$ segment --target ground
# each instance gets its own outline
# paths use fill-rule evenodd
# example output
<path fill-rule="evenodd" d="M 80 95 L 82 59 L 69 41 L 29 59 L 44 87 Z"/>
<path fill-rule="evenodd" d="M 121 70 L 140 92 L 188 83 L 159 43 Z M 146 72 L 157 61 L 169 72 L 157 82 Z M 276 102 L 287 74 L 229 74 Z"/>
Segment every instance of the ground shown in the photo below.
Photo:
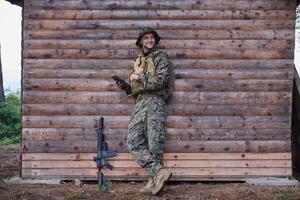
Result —
<path fill-rule="evenodd" d="M 109 192 L 101 192 L 97 190 L 97 185 L 95 182 L 91 183 L 85 183 L 81 186 L 77 186 L 73 183 L 69 183 L 58 185 L 32 184 L 10 185 L 3 182 L 11 177 L 18 175 L 19 167 L 19 151 L 15 148 L 7 147 L 0 147 L 0 199 L 9 200 L 78 200 L 85 199 L 89 200 L 98 199 L 135 200 L 147 199 L 151 200 L 162 199 L 172 199 L 211 200 L 229 200 L 233 199 L 244 200 L 300 200 L 300 186 L 255 186 L 244 183 L 240 183 L 190 182 L 170 182 L 158 195 L 154 197 L 145 196 L 138 193 L 139 188 L 143 187 L 145 183 L 139 182 L 112 182 L 113 186 L 112 190 Z"/>

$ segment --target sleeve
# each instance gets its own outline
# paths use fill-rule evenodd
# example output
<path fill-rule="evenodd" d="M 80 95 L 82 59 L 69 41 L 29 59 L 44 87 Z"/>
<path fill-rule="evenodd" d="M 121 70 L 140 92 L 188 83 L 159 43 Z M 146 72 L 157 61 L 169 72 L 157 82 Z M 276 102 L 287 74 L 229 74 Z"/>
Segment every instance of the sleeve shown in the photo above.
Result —
<path fill-rule="evenodd" d="M 131 70 L 130 73 L 126 74 L 125 75 L 124 79 L 129 82 L 130 82 L 130 78 L 131 74 L 135 73 L 133 72 L 135 71 Z"/>
<path fill-rule="evenodd" d="M 129 79 L 131 74 L 133 73 L 133 69 L 130 73 L 126 74 L 125 75 L 124 81 L 128 83 L 129 87 L 125 90 L 127 91 L 125 91 L 127 96 L 134 96 L 134 94 L 132 92 L 132 87 L 130 83 L 130 79 Z"/>
<path fill-rule="evenodd" d="M 145 91 L 154 90 L 159 90 L 167 87 L 169 80 L 170 72 L 169 65 L 169 61 L 167 55 L 164 53 L 162 53 L 157 56 L 159 57 L 154 59 L 154 63 L 156 67 L 156 71 L 155 75 L 147 75 L 149 74 L 140 75 L 139 80 L 142 84 Z"/>

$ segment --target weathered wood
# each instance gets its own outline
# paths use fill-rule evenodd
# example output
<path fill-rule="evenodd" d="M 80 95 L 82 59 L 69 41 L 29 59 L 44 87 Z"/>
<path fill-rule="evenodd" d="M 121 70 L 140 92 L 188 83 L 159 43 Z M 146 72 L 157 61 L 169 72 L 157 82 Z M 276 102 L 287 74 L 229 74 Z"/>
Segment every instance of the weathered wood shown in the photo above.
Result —
<path fill-rule="evenodd" d="M 96 105 L 64 104 L 23 104 L 22 107 L 22 111 L 24 115 L 42 115 L 46 116 L 55 115 L 97 115 L 97 117 L 100 113 L 103 115 L 130 115 L 133 111 L 133 105 L 129 104 L 100 104 Z M 170 111 L 174 114 L 178 112 L 175 111 Z"/>
<path fill-rule="evenodd" d="M 99 79 L 110 79 L 112 74 L 117 75 L 124 78 L 124 74 L 129 74 L 130 70 L 128 69 L 109 69 L 111 70 L 103 69 L 104 70 L 98 69 L 77 69 L 67 70 L 65 69 L 59 70 L 53 69 L 55 70 L 42 69 L 37 69 L 33 68 L 33 69 L 25 69 L 22 76 L 28 80 L 35 79 L 40 79 L 44 78 L 46 79 L 50 78 L 61 79 L 78 78 Z"/>
<path fill-rule="evenodd" d="M 164 167 L 169 168 L 188 168 L 186 167 L 195 168 L 291 168 L 291 161 L 287 160 L 264 160 L 263 162 L 260 160 L 212 160 L 208 162 L 205 160 L 194 160 L 190 161 L 184 160 L 168 160 L 164 162 Z M 88 161 L 22 161 L 22 169 L 46 169 L 53 168 L 57 169 L 66 168 L 73 169 L 80 168 L 93 169 L 96 167 L 96 163 L 92 160 Z M 135 161 L 132 160 L 128 161 L 110 161 L 109 163 L 115 167 L 113 168 L 138 168 L 140 167 Z"/>
<path fill-rule="evenodd" d="M 115 2 L 114 0 L 108 1 L 80 0 L 81 1 L 66 1 L 52 0 L 51 2 L 43 0 L 39 1 L 31 1 L 25 2 L 24 9 L 61 9 L 65 10 L 70 9 L 101 9 L 105 10 L 109 9 L 116 10 L 124 10 L 131 9 L 138 10 L 147 8 L 156 10 L 163 9 L 176 9 L 183 10 L 181 9 L 194 10 L 212 9 L 215 10 L 234 10 L 238 9 L 242 10 L 257 9 L 272 10 L 272 9 L 276 10 L 284 8 L 287 10 L 291 10 L 295 11 L 296 5 L 296 1 L 269 0 L 257 0 L 250 3 L 245 3 L 245 1 L 239 0 L 235 1 L 227 0 L 216 0 L 212 1 L 202 0 L 189 0 L 185 1 L 175 0 L 167 0 L 163 1 L 155 0 L 150 3 L 145 0 L 136 1 L 138 0 L 123 0 Z"/>
<path fill-rule="evenodd" d="M 258 116 L 260 117 L 252 116 L 168 116 L 168 119 L 166 125 L 167 128 L 232 128 L 290 128 L 290 116 Z M 96 128 L 97 124 L 98 116 L 22 116 L 22 122 L 23 128 Z M 105 127 L 109 128 L 127 128 L 128 126 L 129 116 L 104 116 L 106 119 Z"/>
<path fill-rule="evenodd" d="M 286 20 L 295 19 L 295 13 L 288 10 L 221 10 L 46 10 L 40 9 L 32 10 L 26 9 L 24 13 L 24 19 L 33 19 L 37 20 L 44 19 L 53 19 L 76 20 L 84 20 L 117 19 L 141 19 L 164 20 L 168 19 L 175 20 L 186 20 L 190 19 L 201 20 L 218 20 L 227 19 L 225 20 L 234 19 L 261 19 Z"/>
<path fill-rule="evenodd" d="M 141 27 L 145 27 L 160 28 L 171 30 L 177 29 L 214 30 L 225 30 L 240 29 L 244 30 L 251 29 L 259 30 L 266 29 L 295 29 L 295 20 L 183 20 L 117 20 L 34 20 L 24 19 L 24 28 L 27 30 L 60 30 L 93 29 L 101 30 L 102 29 L 108 29 L 112 30 L 116 29 L 133 30 L 137 30 Z"/>
<path fill-rule="evenodd" d="M 158 28 L 156 29 L 162 38 L 167 39 L 227 39 L 269 39 L 267 40 L 280 39 L 293 40 L 295 36 L 295 30 L 274 30 L 270 29 L 264 30 L 187 30 L 183 30 L 179 29 L 175 31 L 171 30 L 165 30 Z M 112 31 L 103 29 L 105 30 L 98 31 L 100 30 L 42 30 L 36 31 L 28 30 L 24 30 L 24 39 L 98 39 L 96 40 L 105 39 L 109 39 L 113 40 L 118 39 L 136 39 L 138 34 L 138 30 L 116 30 Z"/>
<path fill-rule="evenodd" d="M 199 69 L 251 69 L 255 70 L 264 69 L 292 69 L 294 63 L 294 59 L 278 59 L 266 60 L 250 59 L 246 61 L 242 59 L 222 59 L 210 59 L 172 59 L 176 69 L 197 69 L 198 73 L 203 70 L 198 70 Z M 101 70 L 106 69 L 113 70 L 117 70 L 123 69 L 130 70 L 133 63 L 133 59 L 76 59 L 23 59 L 23 68 L 26 69 L 86 69 L 94 69 Z"/>
<path fill-rule="evenodd" d="M 246 80 L 229 80 L 203 79 L 196 80 L 182 79 L 178 79 L 174 81 L 174 91 L 187 91 L 191 92 L 210 91 L 258 91 L 256 92 L 264 91 L 292 91 L 292 82 L 289 80 L 258 80 L 254 79 Z M 94 91 L 120 91 L 113 80 L 107 80 L 85 79 L 31 79 L 23 81 L 23 87 L 24 91 L 87 91 L 85 92 Z"/>
<path fill-rule="evenodd" d="M 291 68 L 289 69 L 226 69 L 175 69 L 175 78 L 178 79 L 282 79 L 286 79 L 291 80 L 293 76 L 293 72 Z M 126 74 L 129 74 L 130 70 L 128 69 L 74 69 L 70 70 L 64 69 L 55 69 L 51 70 L 45 69 L 34 69 L 27 69 L 23 70 L 23 76 L 26 80 L 39 79 L 67 79 L 74 78 L 81 79 L 79 78 L 98 79 L 109 79 L 112 74 L 122 77 Z"/>
<path fill-rule="evenodd" d="M 187 49 L 191 48 L 204 49 L 227 49 L 231 50 L 236 49 L 259 49 L 263 50 L 268 49 L 294 49 L 294 40 L 180 40 L 162 40 L 158 46 L 159 49 Z M 110 49 L 136 49 L 135 40 L 101 40 L 97 40 L 24 40 L 24 48 L 29 49 L 101 49 L 105 48 Z"/>
<path fill-rule="evenodd" d="M 165 152 L 177 152 L 180 148 L 183 153 L 200 152 L 258 152 L 264 153 L 267 152 L 291 152 L 291 142 L 282 140 L 278 141 L 274 141 L 270 140 L 266 141 L 232 141 L 226 140 L 228 141 L 176 141 L 167 141 L 164 146 Z"/>
<path fill-rule="evenodd" d="M 166 140 L 233 140 L 231 141 L 238 140 L 290 140 L 290 129 L 250 129 L 246 128 L 232 129 L 195 129 L 189 128 L 180 130 L 171 128 L 167 128 L 167 133 Z M 22 137 L 23 141 L 27 140 L 38 141 L 42 140 L 47 141 L 57 141 L 61 140 L 70 141 L 75 140 L 79 141 L 88 140 L 96 140 L 97 136 L 95 129 L 82 128 L 80 129 L 68 129 L 62 128 L 58 129 L 52 128 L 22 128 Z M 108 128 L 104 130 L 106 140 L 126 140 L 128 131 L 126 128 L 114 128 L 112 129 Z"/>
<path fill-rule="evenodd" d="M 244 182 L 248 180 L 250 178 L 260 178 L 263 176 L 232 176 L 228 177 L 224 176 L 213 177 L 203 176 L 176 176 L 176 179 L 173 175 L 170 180 L 173 181 L 213 181 L 234 182 Z M 47 175 L 41 176 L 37 176 L 31 175 L 33 176 L 26 176 L 25 178 L 31 179 L 44 180 L 59 179 L 68 180 L 73 181 L 71 180 L 78 179 L 88 181 L 97 181 L 97 177 L 96 177 L 92 175 L 79 175 L 59 176 L 51 176 Z M 110 175 L 109 180 L 114 181 L 130 181 L 128 180 L 135 181 L 148 181 L 149 177 L 150 176 L 137 176 L 128 178 L 128 177 L 121 176 L 117 176 L 111 177 Z M 278 177 L 288 178 L 291 176 L 287 176 L 282 175 Z"/>
<path fill-rule="evenodd" d="M 289 104 L 291 101 L 291 92 L 174 92 L 170 103 L 179 104 L 200 104 L 198 105 L 209 104 L 213 105 L 216 104 Z M 135 102 L 133 98 L 129 98 L 122 92 L 53 92 L 49 91 L 45 92 L 31 91 L 27 91 L 23 93 L 23 104 L 50 104 L 59 103 L 70 104 L 74 103 L 79 104 L 126 104 Z"/>
<path fill-rule="evenodd" d="M 112 180 L 137 179 L 144 179 L 148 177 L 146 171 L 136 164 L 127 149 L 127 129 L 129 116 L 133 110 L 134 99 L 128 97 L 118 89 L 110 78 L 114 74 L 124 76 L 131 68 L 134 58 L 141 53 L 134 44 L 141 27 L 149 26 L 156 29 L 163 39 L 158 47 L 168 53 L 170 58 L 175 65 L 175 91 L 167 109 L 168 114 L 165 150 L 165 166 L 173 171 L 173 180 L 191 180 L 208 179 L 215 180 L 254 177 L 276 176 L 283 177 L 292 176 L 290 129 L 291 122 L 292 78 L 292 70 L 294 56 L 295 16 L 296 1 L 280 0 L 257 0 L 253 1 L 211 0 L 152 0 L 107 0 L 103 1 L 87 0 L 70 0 L 66 1 L 50 0 L 26 0 L 24 7 L 23 40 L 22 111 L 22 178 L 96 179 L 97 170 L 93 158 L 96 152 L 96 127 L 99 116 L 105 116 L 105 132 L 108 148 L 119 151 L 119 156 L 108 159 L 115 167 L 113 171 L 104 170 L 105 175 Z"/>
<path fill-rule="evenodd" d="M 292 84 L 290 80 L 285 81 L 285 80 L 249 80 L 213 80 L 209 79 L 201 80 L 202 79 L 196 80 L 191 80 L 184 79 L 180 80 L 175 80 L 174 87 L 175 85 L 175 91 L 189 91 L 193 92 L 208 91 L 254 91 L 258 92 L 263 91 L 291 91 L 292 89 Z"/>
<path fill-rule="evenodd" d="M 279 92 L 280 93 L 272 92 L 235 92 L 216 92 L 218 93 L 210 92 L 203 92 L 199 93 L 195 92 L 175 92 L 170 102 L 172 103 L 176 103 L 199 104 L 268 104 L 289 103 L 291 100 L 291 93 Z"/>
<path fill-rule="evenodd" d="M 196 69 L 179 69 L 175 70 L 175 78 L 178 79 L 190 78 L 197 79 L 251 79 L 286 79 L 291 80 L 292 74 L 293 74 L 291 69 L 278 70 L 276 69 L 269 70 L 265 69 L 211 69 L 200 69 L 202 70 Z"/>
<path fill-rule="evenodd" d="M 173 176 L 169 179 L 172 181 L 216 181 L 232 182 L 234 181 L 239 182 L 243 182 L 247 181 L 249 178 L 256 178 L 267 177 L 265 176 L 232 176 L 228 177 L 224 176 L 213 177 L 205 176 Z M 92 175 L 83 175 L 55 176 L 48 176 L 50 175 L 38 176 L 33 175 L 31 176 L 27 176 L 24 178 L 33 179 L 43 180 L 56 179 L 71 180 L 77 179 L 91 181 L 97 181 L 97 177 L 96 177 Z M 147 176 L 136 176 L 132 177 L 118 176 L 111 176 L 110 175 L 109 180 L 116 181 L 122 181 L 126 180 L 127 181 L 131 180 L 132 181 L 146 181 L 150 178 Z M 288 176 L 283 175 L 279 176 L 277 177 L 280 177 L 287 178 L 292 176 Z"/>
<path fill-rule="evenodd" d="M 133 98 L 128 98 L 125 93 L 121 92 L 66 92 L 35 92 L 28 91 L 23 93 L 23 103 L 30 103 L 34 104 L 41 103 L 41 104 L 48 103 L 68 103 L 66 104 L 73 103 L 95 103 L 99 104 L 122 103 L 131 103 L 135 102 Z"/>
<path fill-rule="evenodd" d="M 173 173 L 172 178 L 174 179 L 178 178 L 182 176 L 186 178 L 192 177 L 197 178 L 206 177 L 247 177 L 270 176 L 274 176 L 279 177 L 284 176 L 284 177 L 293 175 L 291 168 L 172 168 L 170 169 Z M 22 176 L 30 178 L 44 177 L 44 178 L 48 177 L 51 179 L 58 177 L 69 177 L 81 175 L 81 176 L 96 179 L 97 177 L 97 169 L 41 169 L 22 169 Z M 132 169 L 124 168 L 115 168 L 112 172 L 108 169 L 104 169 L 103 172 L 107 178 L 116 177 L 120 178 L 125 179 L 136 177 L 148 177 L 147 173 L 144 169 L 138 168 L 130 168 Z"/>
<path fill-rule="evenodd" d="M 215 181 L 234 182 L 232 181 L 240 182 L 244 182 L 248 180 L 250 178 L 258 178 L 267 177 L 265 176 L 249 176 L 245 175 L 247 176 L 220 176 L 216 177 L 204 176 L 173 176 L 169 179 L 172 181 Z M 31 176 L 27 176 L 24 178 L 41 180 L 58 179 L 69 180 L 71 181 L 75 179 L 85 180 L 90 181 L 97 181 L 97 177 L 92 175 L 83 175 L 55 176 L 48 176 L 50 175 L 38 176 L 33 175 Z M 111 176 L 110 175 L 109 180 L 114 181 L 130 181 L 128 180 L 135 181 L 146 181 L 150 178 L 147 176 L 136 176 L 132 177 L 118 176 Z M 276 176 L 279 177 L 288 178 L 292 176 L 289 176 L 282 175 L 280 176 Z"/>
<path fill-rule="evenodd" d="M 208 105 L 186 104 L 172 104 L 167 106 L 167 111 L 168 115 L 195 116 L 262 116 L 267 116 L 286 115 L 291 112 L 291 106 L 283 104 L 275 105 Z M 96 105 L 72 104 L 22 104 L 22 111 L 23 115 L 31 116 L 38 115 L 46 116 L 61 115 L 87 115 L 91 116 L 94 115 L 98 116 L 100 112 L 103 115 L 130 115 L 133 111 L 133 106 L 130 104 L 100 104 Z"/>
<path fill-rule="evenodd" d="M 249 152 L 258 153 L 268 153 L 289 152 L 291 148 L 290 146 L 291 142 L 288 140 L 280 140 L 258 141 L 191 141 L 183 141 L 167 140 L 164 145 L 164 152 L 169 153 L 177 153 L 179 148 L 181 153 L 198 153 L 202 152 L 209 153 L 218 153 L 222 152 L 239 153 L 245 153 Z M 71 141 L 60 141 L 22 141 L 22 151 L 30 153 L 39 153 L 46 152 L 55 153 L 59 152 L 66 153 L 75 153 L 73 152 L 82 153 L 89 153 L 97 151 L 97 140 Z M 108 150 L 115 150 L 121 153 L 128 153 L 127 142 L 122 140 L 116 141 L 106 140 Z"/>
<path fill-rule="evenodd" d="M 212 59 L 216 58 L 223 59 L 294 59 L 294 50 L 285 49 L 283 50 L 221 50 L 209 50 L 187 49 L 183 50 L 177 49 L 165 49 L 166 52 L 171 59 Z M 45 50 L 36 50 L 24 49 L 23 54 L 24 58 L 29 59 L 68 59 L 99 59 L 103 58 L 108 59 L 134 59 L 140 54 L 140 50 L 106 50 L 108 49 L 100 50 L 94 50 L 82 49 L 78 50 L 62 49 L 51 50 L 53 49 Z"/>
<path fill-rule="evenodd" d="M 291 160 L 291 153 L 164 153 L 164 160 L 223 160 L 261 160 L 262 162 L 265 160 Z M 22 160 L 27 161 L 39 161 L 64 160 L 68 161 L 69 160 L 73 161 L 88 160 L 92 160 L 96 153 L 22 153 Z M 118 153 L 118 156 L 116 157 L 107 158 L 108 161 L 113 161 L 132 160 L 133 158 L 130 153 Z"/>

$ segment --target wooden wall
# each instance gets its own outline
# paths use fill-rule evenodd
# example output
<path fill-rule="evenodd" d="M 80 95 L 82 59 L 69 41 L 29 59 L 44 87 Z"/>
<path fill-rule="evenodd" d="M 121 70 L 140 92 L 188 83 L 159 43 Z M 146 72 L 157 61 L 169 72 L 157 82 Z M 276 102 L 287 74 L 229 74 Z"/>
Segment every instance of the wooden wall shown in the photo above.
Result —
<path fill-rule="evenodd" d="M 202 180 L 206 179 L 231 180 L 265 176 L 291 176 L 291 102 L 292 94 L 294 35 L 296 1 L 284 0 L 182 0 L 128 0 L 71 0 L 26 0 L 24 4 L 23 47 L 22 166 L 22 178 L 31 178 L 96 179 L 96 167 L 92 159 L 96 151 L 96 137 L 95 126 L 100 115 L 105 117 L 106 135 L 108 147 L 119 151 L 119 156 L 111 160 L 115 170 L 104 172 L 112 179 L 144 179 L 147 173 L 133 161 L 127 150 L 126 141 L 127 124 L 132 111 L 134 101 L 118 90 L 110 78 L 112 74 L 121 75 L 129 71 L 134 59 L 140 52 L 134 45 L 140 27 L 149 26 L 155 28 L 163 39 L 160 45 L 169 55 L 176 67 L 175 93 L 168 108 L 167 139 L 165 146 L 165 165 L 174 172 L 173 180 Z"/>

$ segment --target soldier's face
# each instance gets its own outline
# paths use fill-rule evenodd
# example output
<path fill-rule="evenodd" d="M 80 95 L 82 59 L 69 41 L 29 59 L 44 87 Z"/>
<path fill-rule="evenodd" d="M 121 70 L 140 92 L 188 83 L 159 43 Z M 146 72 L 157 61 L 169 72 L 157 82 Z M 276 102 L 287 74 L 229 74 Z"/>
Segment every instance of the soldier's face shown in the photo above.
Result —
<path fill-rule="evenodd" d="M 141 41 L 143 48 L 152 49 L 154 47 L 155 43 L 155 38 L 153 33 L 148 33 L 143 36 Z"/>

